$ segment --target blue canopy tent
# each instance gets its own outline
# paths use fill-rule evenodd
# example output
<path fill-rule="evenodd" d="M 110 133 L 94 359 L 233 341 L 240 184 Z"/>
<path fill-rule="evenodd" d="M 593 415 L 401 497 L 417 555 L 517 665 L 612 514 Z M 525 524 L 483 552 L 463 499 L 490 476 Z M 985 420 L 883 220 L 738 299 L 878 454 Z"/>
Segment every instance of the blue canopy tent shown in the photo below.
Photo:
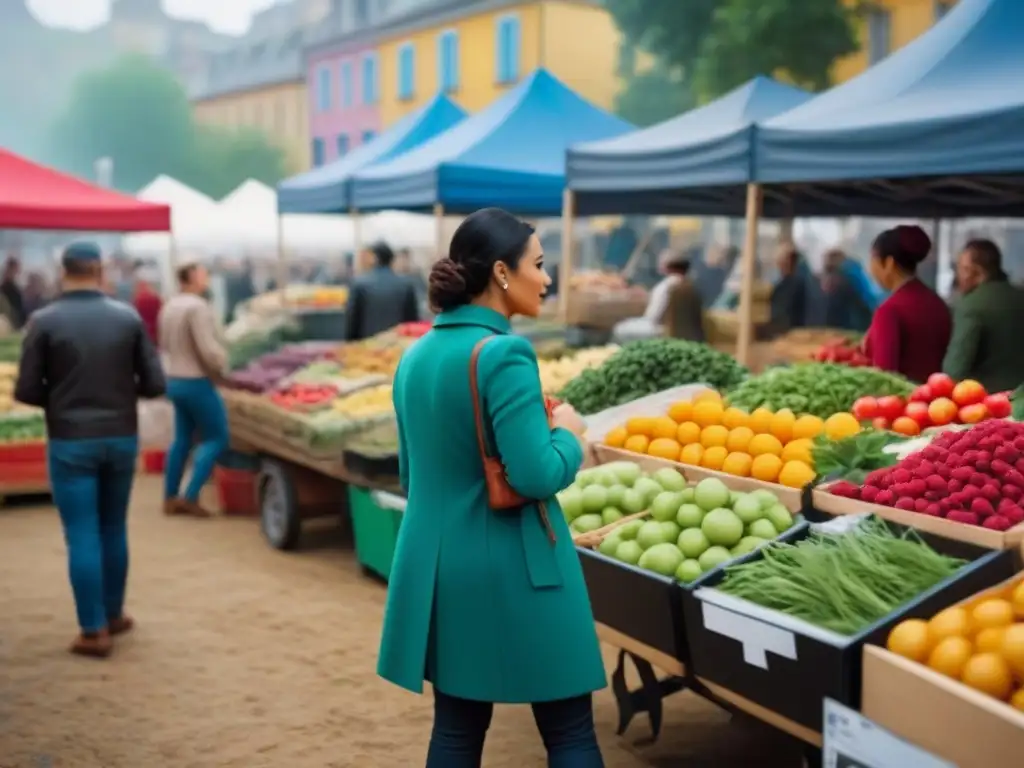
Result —
<path fill-rule="evenodd" d="M 656 125 L 607 140 L 573 145 L 567 154 L 567 186 L 574 192 L 577 215 L 646 213 L 651 214 L 697 214 L 718 212 L 716 198 L 718 188 L 748 184 L 752 177 L 754 156 L 752 146 L 756 123 L 796 107 L 811 98 L 810 93 L 763 76 L 755 78 L 713 102 Z"/>
<path fill-rule="evenodd" d="M 764 185 L 766 211 L 770 216 L 774 200 L 782 201 L 799 215 L 868 215 L 943 218 L 969 215 L 1024 216 L 1024 46 L 1024 3 L 1020 0 L 961 0 L 932 30 L 857 77 L 788 112 L 762 123 L 757 133 L 755 178 Z"/>
<path fill-rule="evenodd" d="M 542 68 L 487 108 L 401 157 L 355 174 L 352 205 L 362 211 L 394 209 L 459 213 L 497 205 L 528 216 L 556 216 L 562 208 L 566 148 L 572 143 L 610 137 L 632 129 L 632 125 L 589 104 Z"/>
<path fill-rule="evenodd" d="M 278 207 L 280 213 L 339 213 L 352 210 L 351 189 L 353 175 L 365 168 L 391 160 L 415 148 L 459 123 L 466 117 L 466 112 L 442 93 L 425 106 L 401 120 L 386 131 L 334 162 L 282 181 L 278 187 Z"/>

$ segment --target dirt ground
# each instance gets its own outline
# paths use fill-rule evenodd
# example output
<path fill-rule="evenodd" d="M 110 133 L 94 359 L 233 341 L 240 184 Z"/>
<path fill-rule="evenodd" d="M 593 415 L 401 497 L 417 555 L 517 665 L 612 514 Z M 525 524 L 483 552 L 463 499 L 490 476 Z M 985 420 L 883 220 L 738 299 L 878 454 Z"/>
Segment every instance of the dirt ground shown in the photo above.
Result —
<path fill-rule="evenodd" d="M 137 632 L 120 642 L 114 656 L 104 662 L 75 658 L 64 651 L 76 630 L 59 521 L 52 507 L 0 508 L 0 768 L 414 768 L 422 765 L 431 722 L 431 698 L 411 695 L 380 680 L 374 673 L 385 587 L 363 576 L 334 524 L 309 533 L 302 552 L 281 554 L 264 545 L 254 521 L 233 519 L 202 521 L 163 518 L 158 511 L 159 483 L 153 478 L 140 478 L 134 495 L 131 525 L 132 562 L 128 611 L 138 620 Z M 793 745 L 773 732 L 734 719 L 688 692 L 667 700 L 663 737 L 655 746 L 633 746 L 647 732 L 645 721 L 637 720 L 622 739 L 615 735 L 616 708 L 608 692 L 595 699 L 599 734 L 608 768 L 715 768 L 800 765 Z M 507 707 L 497 710 L 484 761 L 486 768 L 525 768 L 544 765 L 543 753 L 528 708 Z"/>

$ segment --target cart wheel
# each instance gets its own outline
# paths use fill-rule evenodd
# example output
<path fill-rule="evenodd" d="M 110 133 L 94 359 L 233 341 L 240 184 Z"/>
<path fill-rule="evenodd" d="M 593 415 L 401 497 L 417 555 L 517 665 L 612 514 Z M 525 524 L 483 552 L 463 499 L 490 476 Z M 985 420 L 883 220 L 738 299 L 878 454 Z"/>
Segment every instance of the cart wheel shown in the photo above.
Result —
<path fill-rule="evenodd" d="M 272 547 L 282 550 L 291 550 L 296 547 L 301 531 L 301 523 L 295 487 L 289 470 L 286 465 L 271 459 L 262 459 L 258 488 L 259 492 L 262 534 Z"/>

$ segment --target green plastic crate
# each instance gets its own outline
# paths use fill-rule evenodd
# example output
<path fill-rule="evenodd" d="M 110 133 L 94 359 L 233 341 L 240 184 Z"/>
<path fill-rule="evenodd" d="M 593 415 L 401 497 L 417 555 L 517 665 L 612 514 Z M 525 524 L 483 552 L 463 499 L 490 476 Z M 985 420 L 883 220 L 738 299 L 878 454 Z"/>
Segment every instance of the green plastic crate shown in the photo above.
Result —
<path fill-rule="evenodd" d="M 362 566 L 386 580 L 390 577 L 400 524 L 405 506 L 405 499 L 390 493 L 362 488 L 350 485 L 348 490 L 357 559 Z"/>

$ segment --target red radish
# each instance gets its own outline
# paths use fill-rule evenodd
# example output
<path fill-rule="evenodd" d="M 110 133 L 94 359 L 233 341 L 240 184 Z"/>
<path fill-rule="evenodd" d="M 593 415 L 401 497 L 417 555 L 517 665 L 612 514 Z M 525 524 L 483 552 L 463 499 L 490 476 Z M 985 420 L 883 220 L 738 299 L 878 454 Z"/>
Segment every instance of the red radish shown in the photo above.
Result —
<path fill-rule="evenodd" d="M 1024 496 L 1024 489 L 1010 485 L 1004 485 L 1001 489 L 1002 493 L 1005 498 L 1017 502 Z"/>
<path fill-rule="evenodd" d="M 846 498 L 857 499 L 860 495 L 860 489 L 855 485 L 847 481 L 838 481 L 829 488 L 829 492 L 834 495 Z"/>
<path fill-rule="evenodd" d="M 1024 509 L 1016 505 L 1009 505 L 1011 506 L 1002 507 L 999 511 L 999 515 L 1004 517 L 1011 522 L 1014 526 L 1024 522 Z"/>
<path fill-rule="evenodd" d="M 941 517 L 943 513 L 941 506 L 937 503 L 930 503 L 922 513 L 935 517 Z"/>
<path fill-rule="evenodd" d="M 990 501 L 981 497 L 977 497 L 972 500 L 970 508 L 971 511 L 980 517 L 987 517 L 995 514 L 995 511 Z"/>
<path fill-rule="evenodd" d="M 895 501 L 895 494 L 890 490 L 886 489 L 884 490 L 880 490 L 876 496 L 874 503 L 885 506 L 892 506 Z"/>
<path fill-rule="evenodd" d="M 946 519 L 965 524 L 978 526 L 980 521 L 977 516 L 973 513 L 960 509 L 953 509 L 946 514 Z"/>
<path fill-rule="evenodd" d="M 912 498 L 904 497 L 896 500 L 895 505 L 894 503 L 895 508 L 910 511 L 916 511 L 915 501 Z"/>
<path fill-rule="evenodd" d="M 986 528 L 998 531 L 1005 531 L 1012 527 L 1010 522 L 1007 518 L 1000 515 L 993 515 L 988 517 L 982 522 L 982 526 Z"/>
<path fill-rule="evenodd" d="M 929 500 L 922 498 L 917 498 L 914 503 L 915 510 L 918 512 L 923 512 L 929 507 L 931 503 Z"/>

